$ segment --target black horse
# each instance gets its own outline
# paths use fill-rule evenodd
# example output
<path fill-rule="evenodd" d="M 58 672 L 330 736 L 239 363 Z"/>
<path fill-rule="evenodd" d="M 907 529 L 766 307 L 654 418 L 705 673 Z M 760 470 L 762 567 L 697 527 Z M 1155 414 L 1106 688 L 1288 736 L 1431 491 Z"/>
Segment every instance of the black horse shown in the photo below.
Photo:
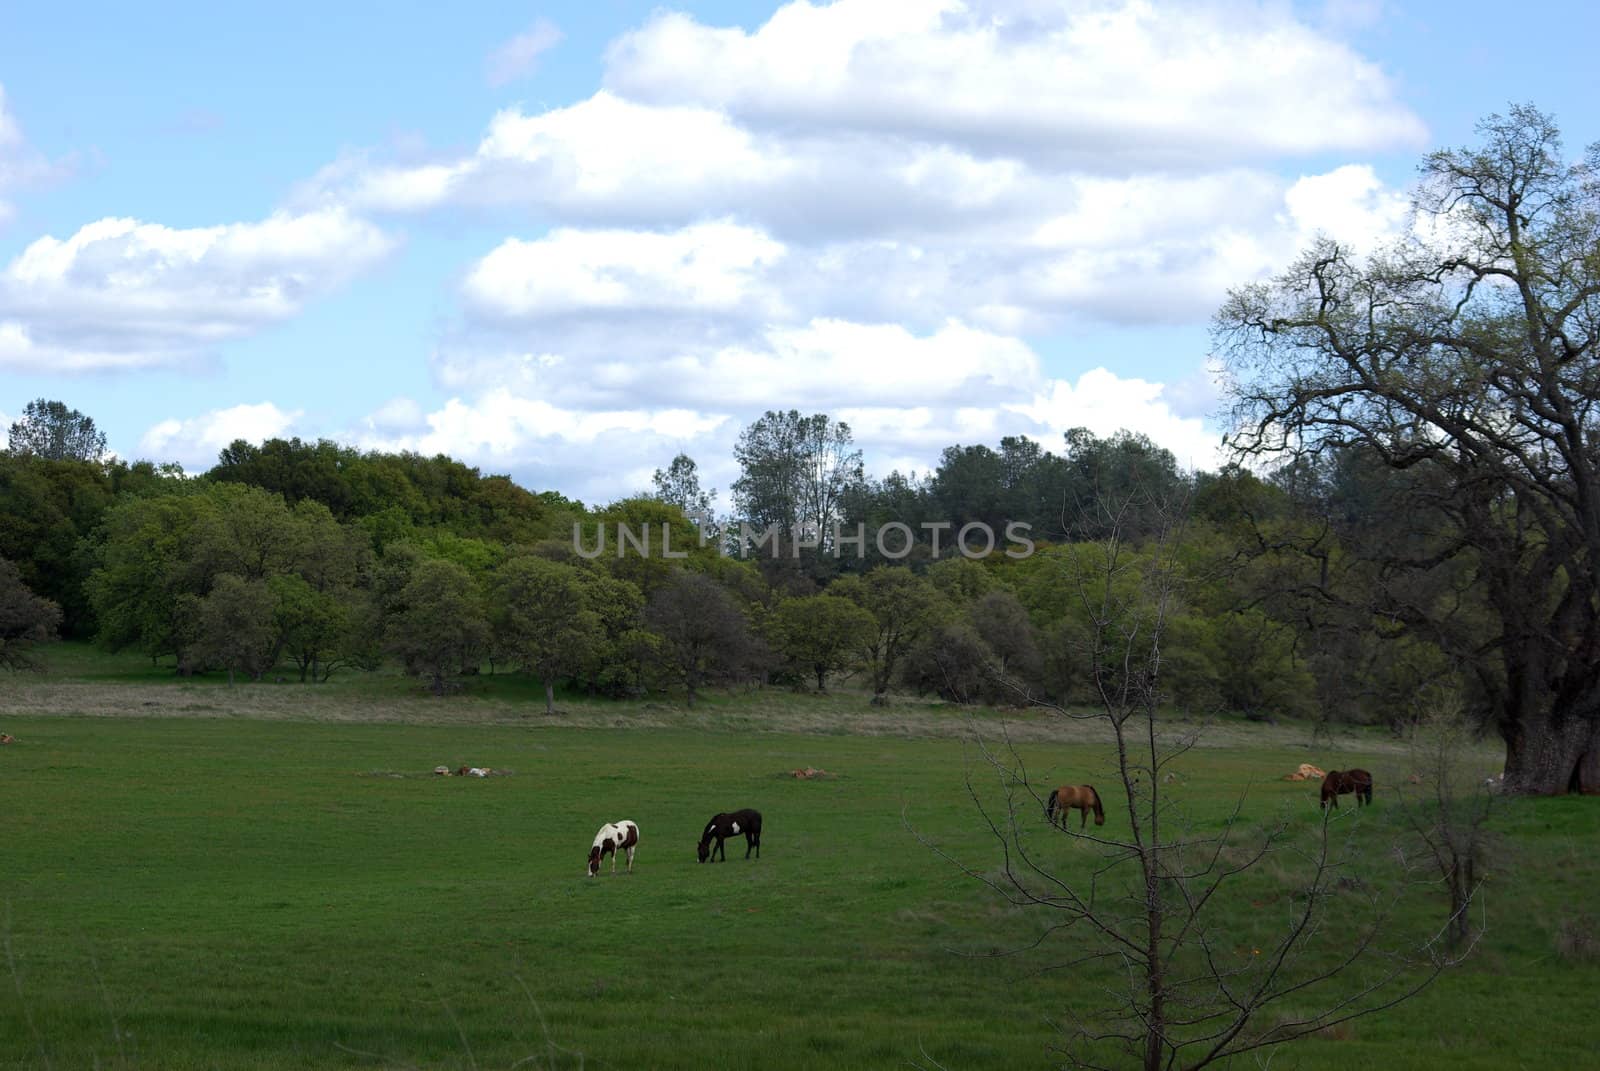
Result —
<path fill-rule="evenodd" d="M 724 840 L 742 833 L 747 839 L 746 860 L 753 848 L 759 860 L 762 818 L 759 812 L 749 809 L 734 812 L 718 814 L 708 822 L 699 841 L 697 851 L 699 862 L 704 863 L 713 855 L 720 852 L 722 861 L 726 859 Z M 716 842 L 715 847 L 710 846 L 714 837 Z"/>

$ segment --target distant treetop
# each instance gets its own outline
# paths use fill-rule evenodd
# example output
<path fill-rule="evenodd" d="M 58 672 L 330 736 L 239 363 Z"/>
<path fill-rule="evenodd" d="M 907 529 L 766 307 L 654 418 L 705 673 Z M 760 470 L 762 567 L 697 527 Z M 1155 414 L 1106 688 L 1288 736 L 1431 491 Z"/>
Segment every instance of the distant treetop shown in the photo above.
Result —
<path fill-rule="evenodd" d="M 93 419 L 74 409 L 69 409 L 61 402 L 41 398 L 27 404 L 21 418 L 10 425 L 8 447 L 12 453 L 36 456 L 51 460 L 99 461 L 106 451 L 106 436 L 96 429 Z"/>

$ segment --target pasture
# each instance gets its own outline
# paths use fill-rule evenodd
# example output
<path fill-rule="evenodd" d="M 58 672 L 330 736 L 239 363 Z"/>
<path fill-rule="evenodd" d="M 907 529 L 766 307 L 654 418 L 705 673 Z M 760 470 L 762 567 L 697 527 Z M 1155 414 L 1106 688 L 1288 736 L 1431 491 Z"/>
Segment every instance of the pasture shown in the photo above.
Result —
<path fill-rule="evenodd" d="M 999 719 L 906 704 L 903 733 L 886 732 L 861 697 L 721 696 L 694 715 L 602 704 L 550 721 L 503 695 L 440 701 L 385 696 L 378 683 L 323 690 L 277 685 L 304 708 L 239 718 L 275 688 L 144 682 L 130 679 L 17 683 L 0 703 L 0 727 L 20 740 L 0 753 L 0 923 L 6 976 L 0 989 L 0 1068 L 678 1068 L 1047 1067 L 1067 977 L 1040 969 L 1069 952 L 1058 945 L 1009 959 L 987 954 L 1028 940 L 1051 920 L 1009 907 L 932 852 L 906 823 L 982 871 L 999 861 L 962 783 L 975 758 L 967 733 L 998 733 Z M 1504 837 L 1487 898 L 1489 934 L 1475 959 L 1402 1007 L 1281 1051 L 1276 1068 L 1582 1067 L 1600 1047 L 1593 1007 L 1600 966 L 1571 936 L 1594 926 L 1600 808 L 1590 799 L 1508 802 L 1496 821 Z M 1385 808 L 1404 757 L 1376 736 L 1311 753 L 1301 730 L 1226 726 L 1184 760 L 1174 792 L 1200 823 L 1217 820 L 1251 782 L 1245 817 L 1264 822 L 1286 807 L 1311 829 L 1318 786 L 1277 780 L 1301 761 L 1364 765 L 1378 777 L 1377 807 L 1345 818 L 1357 835 L 1392 837 Z M 1106 780 L 1104 743 L 1019 720 L 1020 749 L 1042 782 Z M 742 838 L 729 844 L 727 863 L 696 864 L 695 840 L 713 812 L 747 806 L 764 812 L 763 858 L 745 862 Z M 622 818 L 641 826 L 635 874 L 584 878 L 584 858 L 600 822 Z M 1040 812 L 1038 842 L 1064 869 L 1091 863 L 1090 848 L 1050 837 Z M 485 764 L 510 773 L 485 779 L 433 777 L 435 765 Z M 1221 907 L 1247 941 L 1263 914 L 1243 900 Z M 807 765 L 837 776 L 802 782 L 785 773 Z M 1415 922 L 1440 909 L 1437 899 L 1417 899 Z M 139 715 L 105 716 L 113 694 Z M 360 688 L 379 689 L 370 705 L 353 702 Z M 873 734 L 849 732 L 852 711 Z"/>

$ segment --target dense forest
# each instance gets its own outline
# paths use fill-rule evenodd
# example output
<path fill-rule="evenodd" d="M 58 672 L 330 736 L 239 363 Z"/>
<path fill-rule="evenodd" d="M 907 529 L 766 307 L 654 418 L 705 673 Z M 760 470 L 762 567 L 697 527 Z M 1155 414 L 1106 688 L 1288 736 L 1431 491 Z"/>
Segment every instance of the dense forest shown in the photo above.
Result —
<path fill-rule="evenodd" d="M 1028 696 L 1074 699 L 1076 640 L 1091 626 L 1075 588 L 1113 536 L 1136 561 L 1142 544 L 1180 528 L 1189 574 L 1169 641 L 1173 703 L 1195 711 L 1405 723 L 1416 716 L 1418 697 L 1450 671 L 1438 648 L 1384 635 L 1374 612 L 1356 613 L 1306 593 L 1322 585 L 1339 591 L 1342 607 L 1372 602 L 1372 578 L 1348 555 L 1346 534 L 1367 511 L 1374 485 L 1360 465 L 1288 470 L 1264 480 L 1242 470 L 1188 474 L 1143 435 L 1070 433 L 1056 451 L 1023 437 L 948 449 L 929 475 L 868 477 L 847 426 L 819 415 L 771 412 L 744 431 L 734 500 L 738 518 L 792 534 L 760 547 L 734 547 L 738 521 L 711 519 L 693 460 L 681 455 L 657 473 L 654 491 L 595 508 L 442 458 L 360 452 L 328 441 L 234 442 L 207 473 L 189 477 L 173 468 L 14 449 L 0 456 L 0 556 L 14 564 L 8 582 L 60 607 L 60 634 L 164 659 L 178 674 L 221 673 L 240 679 L 287 672 L 308 683 L 392 661 L 443 694 L 479 672 L 528 672 L 547 684 L 620 697 L 668 688 L 692 702 L 699 688 L 737 682 L 822 689 L 847 678 L 885 698 L 896 689 L 943 696 L 957 702 L 1023 703 Z M 955 533 L 970 523 L 1029 526 L 1030 555 L 973 540 L 955 552 Z M 887 560 L 871 537 L 841 553 L 829 533 L 898 523 L 916 539 L 907 552 L 897 540 Z M 617 524 L 636 532 L 673 530 L 676 559 L 613 538 Z M 601 529 L 613 533 L 602 554 L 593 553 Z"/>

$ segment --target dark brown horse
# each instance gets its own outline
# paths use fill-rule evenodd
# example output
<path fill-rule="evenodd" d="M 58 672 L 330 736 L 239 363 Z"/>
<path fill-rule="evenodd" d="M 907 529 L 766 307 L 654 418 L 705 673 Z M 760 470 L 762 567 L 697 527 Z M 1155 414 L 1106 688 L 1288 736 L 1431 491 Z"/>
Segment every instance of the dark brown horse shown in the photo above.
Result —
<path fill-rule="evenodd" d="M 722 860 L 726 859 L 724 840 L 743 833 L 747 842 L 746 860 L 753 849 L 759 860 L 762 819 L 759 812 L 749 809 L 734 812 L 717 814 L 706 824 L 697 847 L 698 861 L 703 863 L 719 853 Z M 715 846 L 711 846 L 714 838 Z"/>
<path fill-rule="evenodd" d="M 1327 773 L 1322 784 L 1320 807 L 1325 808 L 1331 804 L 1337 810 L 1337 796 L 1344 794 L 1355 793 L 1358 806 L 1372 803 L 1373 781 L 1371 773 L 1361 769 L 1352 769 L 1344 771 L 1334 770 Z"/>
<path fill-rule="evenodd" d="M 1093 810 L 1097 826 L 1105 823 L 1105 814 L 1100 797 L 1092 786 L 1061 786 L 1051 793 L 1046 804 L 1046 817 L 1053 823 L 1065 825 L 1068 809 L 1078 808 L 1083 816 L 1079 828 L 1086 828 L 1089 811 Z M 1058 809 L 1060 813 L 1059 819 L 1055 816 Z"/>

